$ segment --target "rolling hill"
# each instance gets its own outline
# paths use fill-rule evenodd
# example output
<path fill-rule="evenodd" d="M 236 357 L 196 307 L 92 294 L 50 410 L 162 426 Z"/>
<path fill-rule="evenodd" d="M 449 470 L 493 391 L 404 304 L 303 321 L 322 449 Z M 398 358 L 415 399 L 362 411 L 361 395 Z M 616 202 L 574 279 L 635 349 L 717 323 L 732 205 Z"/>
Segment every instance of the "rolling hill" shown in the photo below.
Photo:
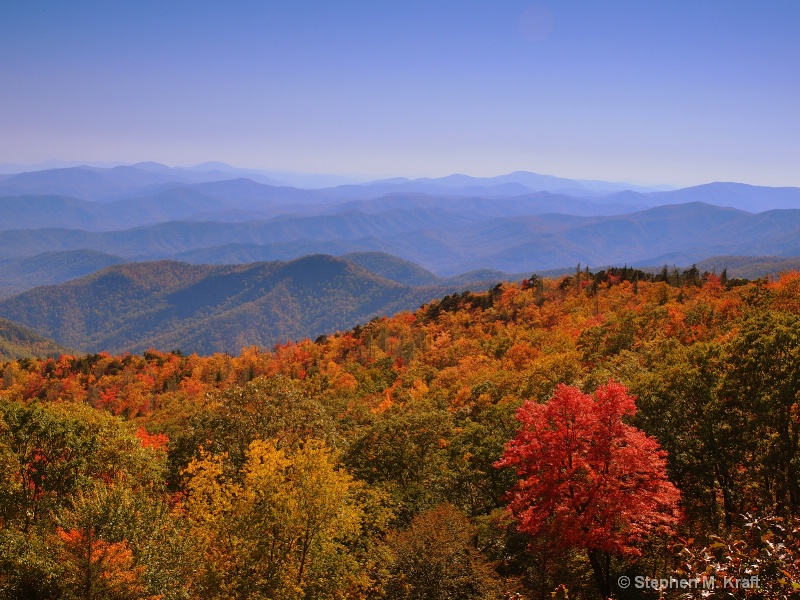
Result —
<path fill-rule="evenodd" d="M 81 351 L 140 352 L 152 347 L 162 350 L 180 349 L 185 352 L 211 353 L 225 351 L 236 352 L 248 345 L 270 346 L 278 342 L 318 335 L 348 328 L 377 316 L 416 308 L 427 301 L 464 288 L 460 286 L 411 287 L 377 276 L 352 262 L 326 255 L 314 255 L 287 262 L 259 263 L 240 265 L 197 265 L 168 261 L 118 265 L 63 284 L 40 287 L 0 301 L 0 315 Z"/>
<path fill-rule="evenodd" d="M 394 209 L 378 213 L 348 212 L 315 216 L 281 216 L 265 221 L 234 223 L 177 221 L 113 232 L 92 232 L 70 229 L 52 229 L 0 231 L 0 258 L 20 258 L 53 251 L 88 249 L 132 260 L 176 259 L 199 263 L 225 263 L 258 260 L 288 260 L 315 253 L 341 255 L 353 252 L 384 252 L 412 262 L 442 277 L 484 268 L 514 273 L 551 269 L 577 264 L 602 265 L 619 264 L 656 265 L 665 263 L 691 264 L 716 255 L 800 256 L 800 210 L 774 210 L 756 214 L 699 203 L 686 203 L 659 207 L 622 215 L 588 217 L 553 214 L 491 218 L 433 208 Z"/>
<path fill-rule="evenodd" d="M 0 361 L 4 361 L 35 357 L 51 357 L 69 353 L 68 349 L 50 340 L 43 337 L 24 327 L 5 319 L 0 318 Z"/>
<path fill-rule="evenodd" d="M 0 298 L 12 296 L 36 287 L 60 283 L 94 273 L 110 266 L 130 262 L 123 258 L 91 250 L 68 250 L 45 253 L 30 257 L 0 260 Z M 529 274 L 511 274 L 489 269 L 477 270 L 447 277 L 440 277 L 413 263 L 382 252 L 357 252 L 342 254 L 342 249 L 335 244 L 319 244 L 324 249 L 317 254 L 330 254 L 332 249 L 343 258 L 385 279 L 413 287 L 436 286 L 472 286 L 478 289 L 502 281 L 524 278 Z M 267 246 L 232 244 L 226 247 L 211 249 L 206 257 L 203 250 L 184 253 L 182 263 L 223 265 L 242 264 L 274 260 Z M 289 260 L 295 258 L 290 252 L 278 259 Z"/>
<path fill-rule="evenodd" d="M 37 286 L 61 283 L 72 279 L 90 274 L 110 266 L 127 262 L 123 258 L 89 250 L 69 250 L 62 252 L 49 252 L 25 258 L 0 260 L 0 297 L 5 297 L 16 294 Z"/>
<path fill-rule="evenodd" d="M 794 271 L 800 271 L 800 257 L 756 256 L 716 256 L 696 263 L 697 268 L 703 271 L 714 271 L 718 274 L 726 269 L 729 277 L 755 280 L 770 275 L 777 275 L 783 272 Z"/>

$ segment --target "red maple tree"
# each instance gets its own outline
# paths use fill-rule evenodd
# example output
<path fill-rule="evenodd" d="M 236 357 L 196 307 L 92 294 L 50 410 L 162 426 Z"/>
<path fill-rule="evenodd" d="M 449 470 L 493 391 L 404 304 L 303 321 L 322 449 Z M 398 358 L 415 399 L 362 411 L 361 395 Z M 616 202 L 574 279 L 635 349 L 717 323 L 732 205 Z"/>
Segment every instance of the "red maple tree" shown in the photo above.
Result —
<path fill-rule="evenodd" d="M 588 396 L 575 387 L 560 385 L 547 403 L 539 404 L 528 401 L 518 410 L 516 417 L 522 424 L 515 438 L 508 443 L 503 456 L 496 466 L 515 468 L 521 480 L 509 491 L 509 509 L 517 521 L 519 531 L 544 539 L 554 549 L 576 548 L 586 550 L 601 596 L 607 599 L 611 590 L 609 555 L 640 555 L 639 545 L 650 532 L 659 528 L 669 530 L 678 520 L 679 491 L 667 480 L 665 454 L 654 439 L 634 427 L 623 422 L 623 417 L 635 414 L 635 402 L 623 385 L 611 381 Z"/>

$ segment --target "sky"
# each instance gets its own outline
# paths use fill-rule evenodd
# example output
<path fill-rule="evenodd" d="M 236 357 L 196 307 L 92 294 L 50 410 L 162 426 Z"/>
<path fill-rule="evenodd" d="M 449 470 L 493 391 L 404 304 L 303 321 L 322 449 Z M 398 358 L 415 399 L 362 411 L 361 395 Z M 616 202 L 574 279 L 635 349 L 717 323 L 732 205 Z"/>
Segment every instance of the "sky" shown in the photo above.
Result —
<path fill-rule="evenodd" d="M 30 164 L 53 159 L 101 162 L 156 161 L 176 167 L 214 160 L 245 168 L 372 177 L 427 177 L 460 173 L 485 177 L 522 170 L 567 177 L 682 186 L 724 180 L 775 186 L 800 186 L 800 3 L 795 0 L 562 0 L 549 2 L 448 0 L 344 0 L 216 1 L 0 0 L 0 163 Z"/>

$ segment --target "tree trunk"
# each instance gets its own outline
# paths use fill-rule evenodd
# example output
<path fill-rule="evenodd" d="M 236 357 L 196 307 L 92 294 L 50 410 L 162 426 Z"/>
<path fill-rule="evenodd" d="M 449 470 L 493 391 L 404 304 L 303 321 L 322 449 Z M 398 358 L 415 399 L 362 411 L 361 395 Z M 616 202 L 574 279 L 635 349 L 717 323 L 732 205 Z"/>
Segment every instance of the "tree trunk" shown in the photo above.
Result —
<path fill-rule="evenodd" d="M 586 550 L 602 600 L 607 600 L 610 596 L 611 592 L 610 575 L 610 556 L 606 553 L 595 550 Z"/>

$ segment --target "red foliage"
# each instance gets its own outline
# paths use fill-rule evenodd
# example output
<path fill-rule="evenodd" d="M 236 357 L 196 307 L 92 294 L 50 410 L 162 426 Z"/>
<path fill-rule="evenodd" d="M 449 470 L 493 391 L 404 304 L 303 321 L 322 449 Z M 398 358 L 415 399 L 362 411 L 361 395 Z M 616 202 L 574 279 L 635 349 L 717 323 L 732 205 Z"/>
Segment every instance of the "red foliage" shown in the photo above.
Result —
<path fill-rule="evenodd" d="M 514 467 L 521 479 L 510 492 L 509 509 L 517 520 L 520 531 L 545 539 L 555 548 L 582 548 L 592 553 L 599 551 L 622 555 L 639 555 L 638 545 L 648 533 L 658 528 L 668 529 L 677 522 L 679 491 L 666 479 L 665 454 L 654 439 L 621 420 L 635 413 L 634 399 L 621 384 L 611 382 L 596 389 L 593 396 L 584 394 L 574 387 L 560 385 L 551 400 L 541 405 L 528 401 L 518 411 L 516 417 L 523 424 L 515 439 L 509 442 L 497 467 Z"/>
<path fill-rule="evenodd" d="M 144 448 L 152 448 L 155 450 L 162 450 L 166 452 L 169 441 L 168 436 L 162 433 L 152 434 L 148 433 L 143 426 L 137 430 L 136 434 Z"/>
<path fill-rule="evenodd" d="M 113 409 L 117 403 L 117 398 L 121 389 L 121 385 L 118 383 L 98 391 L 99 399 L 98 406 L 102 408 L 106 409 L 115 414 L 118 414 Z"/>

